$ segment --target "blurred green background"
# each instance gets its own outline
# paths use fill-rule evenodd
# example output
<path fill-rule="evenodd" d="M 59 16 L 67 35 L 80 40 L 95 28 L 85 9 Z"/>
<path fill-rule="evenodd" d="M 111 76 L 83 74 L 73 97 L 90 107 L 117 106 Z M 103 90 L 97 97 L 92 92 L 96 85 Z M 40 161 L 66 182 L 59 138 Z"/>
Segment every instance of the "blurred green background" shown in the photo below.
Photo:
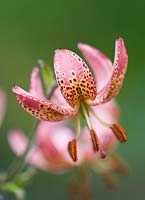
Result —
<path fill-rule="evenodd" d="M 26 89 L 28 88 L 30 73 L 33 67 L 37 65 L 37 61 L 40 57 L 51 64 L 52 62 L 54 49 L 59 48 L 67 48 L 78 52 L 76 46 L 78 42 L 83 42 L 91 44 L 101 50 L 113 60 L 114 54 L 114 40 L 120 36 L 124 38 L 129 56 L 129 60 L 128 69 L 124 85 L 117 99 L 122 111 L 121 122 L 127 131 L 129 139 L 127 143 L 119 146 L 118 151 L 131 167 L 131 171 L 130 175 L 120 179 L 121 188 L 116 191 L 108 191 L 97 176 L 93 183 L 95 194 L 95 199 L 109 199 L 113 200 L 128 199 L 136 200 L 138 198 L 143 199 L 145 195 L 145 136 L 144 132 L 145 128 L 145 96 L 144 92 L 145 78 L 145 0 L 132 1 L 126 0 L 111 0 L 107 1 L 91 0 L 75 0 L 71 1 L 67 0 L 17 0 L 9 1 L 5 0 L 0 2 L 0 86 L 7 92 L 8 100 L 8 111 L 5 120 L 1 129 L 0 138 L 1 142 L 0 147 L 0 168 L 5 169 L 10 163 L 13 160 L 14 156 L 11 152 L 6 140 L 7 131 L 11 128 L 19 127 L 27 133 L 30 129 L 32 124 L 32 118 L 19 107 L 14 96 L 11 91 L 12 86 L 19 85 Z M 46 174 L 41 172 L 28 187 L 28 191 L 27 200 L 33 199 L 37 200 L 44 199 L 69 199 L 65 195 L 65 187 L 67 183 L 68 175 L 58 175 Z"/>

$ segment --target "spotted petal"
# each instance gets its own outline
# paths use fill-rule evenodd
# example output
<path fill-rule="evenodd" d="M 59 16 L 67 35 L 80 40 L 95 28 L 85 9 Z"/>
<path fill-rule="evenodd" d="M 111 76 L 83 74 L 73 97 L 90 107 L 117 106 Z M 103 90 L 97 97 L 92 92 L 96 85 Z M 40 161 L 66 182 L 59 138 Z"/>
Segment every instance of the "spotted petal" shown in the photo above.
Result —
<path fill-rule="evenodd" d="M 51 102 L 53 102 L 53 103 L 61 105 L 61 106 L 70 107 L 70 106 L 66 101 L 62 94 L 61 93 L 60 89 L 59 88 L 58 86 L 53 92 L 50 98 Z"/>
<path fill-rule="evenodd" d="M 123 83 L 127 67 L 128 58 L 126 50 L 123 39 L 122 38 L 118 38 L 120 39 L 116 40 L 115 51 L 115 55 L 113 67 L 113 71 L 112 75 L 110 79 L 104 88 L 99 92 L 98 93 L 95 100 L 91 105 L 96 105 L 101 104 L 107 102 L 117 95 Z"/>
<path fill-rule="evenodd" d="M 21 106 L 30 114 L 35 117 L 41 120 L 50 121 L 59 121 L 63 120 L 67 118 L 73 117 L 75 115 L 75 111 L 69 107 L 69 108 L 61 106 L 54 104 L 43 98 L 39 98 L 34 96 L 17 86 L 15 86 L 12 90 Z"/>
<path fill-rule="evenodd" d="M 87 99 L 94 100 L 96 96 L 96 85 L 93 77 L 88 67 L 82 60 L 82 59 L 73 52 L 72 51 L 63 49 L 64 50 L 56 50 L 54 58 L 54 64 L 55 72 L 59 88 L 60 88 L 62 94 L 68 103 L 73 107 L 74 107 L 81 101 L 83 101 Z"/>
<path fill-rule="evenodd" d="M 83 55 L 87 62 L 90 66 L 92 70 L 93 71 L 96 78 L 97 84 L 97 91 L 99 91 L 106 85 L 110 78 L 112 73 L 112 62 L 103 54 L 97 49 L 87 44 L 79 43 L 78 46 L 79 49 Z"/>

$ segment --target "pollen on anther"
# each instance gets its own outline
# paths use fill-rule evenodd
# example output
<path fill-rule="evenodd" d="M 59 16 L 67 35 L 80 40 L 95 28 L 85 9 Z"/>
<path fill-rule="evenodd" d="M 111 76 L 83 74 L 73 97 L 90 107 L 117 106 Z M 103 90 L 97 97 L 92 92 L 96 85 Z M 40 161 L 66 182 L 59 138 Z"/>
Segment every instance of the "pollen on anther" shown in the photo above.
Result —
<path fill-rule="evenodd" d="M 68 143 L 68 151 L 70 155 L 74 162 L 75 161 L 76 163 L 77 159 L 77 150 L 76 143 L 76 139 L 74 139 Z"/>
<path fill-rule="evenodd" d="M 94 152 L 99 151 L 99 140 L 97 135 L 93 129 L 91 129 L 90 132 L 91 139 L 93 147 Z"/>
<path fill-rule="evenodd" d="M 124 129 L 123 130 L 123 126 L 122 128 L 119 124 L 112 124 L 110 127 L 117 138 L 120 142 L 126 142 L 127 140 L 127 135 Z"/>

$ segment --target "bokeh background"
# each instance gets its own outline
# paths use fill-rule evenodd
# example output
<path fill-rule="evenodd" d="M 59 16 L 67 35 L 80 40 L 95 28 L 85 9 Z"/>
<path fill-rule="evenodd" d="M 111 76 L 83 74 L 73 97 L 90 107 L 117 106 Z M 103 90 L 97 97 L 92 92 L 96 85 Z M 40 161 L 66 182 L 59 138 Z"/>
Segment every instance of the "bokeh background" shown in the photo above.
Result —
<path fill-rule="evenodd" d="M 143 199 L 145 195 L 145 98 L 145 91 L 144 87 L 145 83 L 145 0 L 103 0 L 75 0 L 71 1 L 67 0 L 17 0 L 9 1 L 5 0 L 0 2 L 0 86 L 7 92 L 8 102 L 8 111 L 4 122 L 0 132 L 0 168 L 5 169 L 14 158 L 7 143 L 7 131 L 11 128 L 19 127 L 27 133 L 30 129 L 32 124 L 32 118 L 19 107 L 14 96 L 11 91 L 12 85 L 19 85 L 26 89 L 28 88 L 30 73 L 33 67 L 37 65 L 37 60 L 42 58 L 51 65 L 53 58 L 53 53 L 56 48 L 67 48 L 78 52 L 76 46 L 79 41 L 91 44 L 101 50 L 109 57 L 113 60 L 114 54 L 114 40 L 120 36 L 124 38 L 127 48 L 129 56 L 129 60 L 128 69 L 124 85 L 117 99 L 121 108 L 121 122 L 127 131 L 129 140 L 126 144 L 119 145 L 118 151 L 130 166 L 131 170 L 130 175 L 120 179 L 120 189 L 113 191 L 108 191 L 97 175 L 93 183 L 95 195 L 95 199 L 100 199 L 123 200 L 131 199 L 135 200 L 138 198 Z M 27 188 L 28 192 L 27 197 L 28 200 L 33 199 L 37 200 L 44 199 L 69 199 L 65 194 L 65 189 L 69 175 L 53 175 L 40 172 L 33 180 Z"/>

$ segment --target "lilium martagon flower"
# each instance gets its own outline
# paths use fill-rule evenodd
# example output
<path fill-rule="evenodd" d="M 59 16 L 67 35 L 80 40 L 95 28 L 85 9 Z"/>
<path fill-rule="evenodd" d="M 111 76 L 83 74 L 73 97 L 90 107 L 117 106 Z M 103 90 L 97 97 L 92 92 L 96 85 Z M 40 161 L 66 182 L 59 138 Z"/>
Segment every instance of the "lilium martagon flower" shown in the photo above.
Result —
<path fill-rule="evenodd" d="M 121 142 L 127 141 L 127 136 L 125 131 L 119 123 L 113 124 L 109 124 L 97 115 L 94 108 L 100 105 L 105 104 L 113 99 L 118 93 L 122 85 L 125 75 L 127 66 L 128 58 L 124 42 L 122 38 L 116 39 L 115 50 L 115 55 L 113 64 L 105 55 L 95 48 L 89 45 L 80 43 L 78 46 L 79 49 L 82 53 L 88 63 L 90 67 L 90 69 L 87 65 L 80 57 L 73 52 L 69 50 L 64 49 L 55 51 L 54 60 L 54 69 L 59 90 L 60 90 L 62 95 L 66 102 L 62 105 L 59 105 L 50 100 L 46 99 L 43 95 L 39 95 L 32 91 L 27 92 L 18 86 L 14 86 L 12 90 L 21 106 L 29 113 L 33 116 L 41 120 L 52 122 L 60 121 L 64 120 L 69 119 L 73 120 L 75 124 L 75 135 L 73 140 L 68 143 L 68 150 L 71 157 L 74 161 L 77 161 L 77 140 L 80 134 L 80 122 L 81 118 L 83 118 L 90 134 L 90 139 L 91 139 L 94 152 L 100 152 L 101 157 L 104 158 L 106 155 L 105 151 L 102 148 L 98 135 L 91 122 L 90 117 L 90 113 L 93 114 L 97 121 L 104 126 L 112 130 L 117 139 Z"/>

